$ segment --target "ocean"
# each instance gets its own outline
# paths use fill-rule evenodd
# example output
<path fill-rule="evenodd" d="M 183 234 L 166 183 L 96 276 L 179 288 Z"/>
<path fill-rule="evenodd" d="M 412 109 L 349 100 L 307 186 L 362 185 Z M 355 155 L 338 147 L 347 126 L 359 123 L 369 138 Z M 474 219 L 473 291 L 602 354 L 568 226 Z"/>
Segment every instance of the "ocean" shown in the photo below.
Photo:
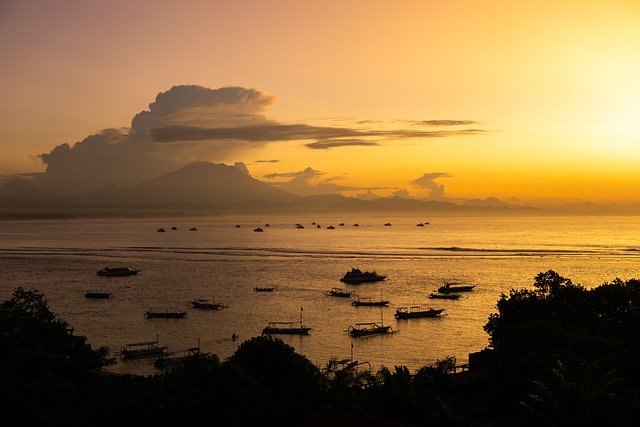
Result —
<path fill-rule="evenodd" d="M 640 278 L 640 217 L 474 217 L 464 216 L 394 217 L 350 215 L 346 216 L 305 218 L 289 216 L 184 218 L 0 221 L 0 298 L 7 299 L 16 287 L 34 288 L 44 293 L 52 310 L 95 346 L 108 346 L 113 356 L 126 343 L 156 340 L 176 351 L 200 344 L 202 351 L 215 353 L 223 360 L 231 355 L 243 340 L 259 335 L 269 321 L 301 321 L 313 329 L 308 336 L 278 336 L 321 368 L 332 356 L 368 362 L 374 367 L 404 365 L 413 370 L 453 355 L 459 363 L 466 363 L 469 354 L 489 345 L 483 327 L 501 295 L 513 288 L 530 287 L 536 274 L 551 269 L 589 288 L 617 278 Z M 346 286 L 362 298 L 391 300 L 389 307 L 353 307 L 350 299 L 328 297 L 326 291 L 334 287 L 346 287 L 338 280 L 353 267 L 388 276 L 381 282 Z M 463 281 L 477 286 L 457 301 L 427 299 L 445 281 Z M 396 320 L 393 315 L 397 307 L 416 306 L 446 309 L 440 318 Z M 392 326 L 394 334 L 352 339 L 345 330 L 363 321 Z M 115 371 L 144 374 L 154 372 L 151 360 L 122 361 L 119 357 Z M 185 309 L 189 314 L 183 319 L 146 319 L 143 313 L 152 308 Z M 138 276 L 100 278 L 95 272 L 107 266 L 140 269 Z M 217 311 L 199 311 L 188 306 L 189 301 L 199 298 L 213 299 L 229 307 Z M 85 299 L 86 290 L 103 290 L 114 294 L 109 300 Z M 269 293 L 254 292 L 255 287 L 278 287 Z M 296 223 L 304 224 L 304 229 L 293 228 Z M 264 232 L 253 232 L 259 226 Z"/>

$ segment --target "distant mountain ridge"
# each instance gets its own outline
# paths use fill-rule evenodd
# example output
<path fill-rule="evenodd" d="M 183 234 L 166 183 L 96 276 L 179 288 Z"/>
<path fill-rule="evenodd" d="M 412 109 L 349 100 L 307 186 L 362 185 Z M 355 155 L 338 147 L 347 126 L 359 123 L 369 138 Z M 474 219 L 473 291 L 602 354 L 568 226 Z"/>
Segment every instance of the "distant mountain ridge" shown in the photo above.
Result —
<path fill-rule="evenodd" d="M 200 161 L 135 185 L 120 187 L 113 186 L 76 196 L 65 196 L 53 194 L 39 189 L 29 179 L 19 178 L 5 181 L 0 190 L 0 214 L 18 217 L 21 212 L 30 212 L 38 216 L 47 211 L 71 215 L 130 215 L 204 215 L 220 213 L 332 213 L 419 212 L 423 213 L 436 212 L 492 214 L 580 214 L 640 214 L 640 203 L 626 205 L 585 203 L 551 207 L 540 209 L 508 203 L 495 198 L 446 201 L 420 200 L 393 196 L 366 200 L 334 194 L 307 196 L 293 194 L 256 179 L 234 166 Z"/>

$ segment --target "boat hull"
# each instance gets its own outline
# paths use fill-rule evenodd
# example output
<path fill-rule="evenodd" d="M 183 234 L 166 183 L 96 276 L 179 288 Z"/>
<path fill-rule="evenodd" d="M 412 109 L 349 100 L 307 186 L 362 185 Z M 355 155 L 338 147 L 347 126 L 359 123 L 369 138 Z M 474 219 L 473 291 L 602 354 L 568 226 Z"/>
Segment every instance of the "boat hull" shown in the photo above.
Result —
<path fill-rule="evenodd" d="M 433 317 L 438 317 L 445 309 L 432 309 L 434 310 L 415 311 L 411 312 L 407 312 L 397 311 L 394 316 L 398 319 L 426 318 Z"/>
<path fill-rule="evenodd" d="M 278 334 L 295 335 L 309 335 L 310 328 L 305 327 L 301 328 L 277 328 L 267 327 L 263 329 L 262 333 L 266 335 Z"/>

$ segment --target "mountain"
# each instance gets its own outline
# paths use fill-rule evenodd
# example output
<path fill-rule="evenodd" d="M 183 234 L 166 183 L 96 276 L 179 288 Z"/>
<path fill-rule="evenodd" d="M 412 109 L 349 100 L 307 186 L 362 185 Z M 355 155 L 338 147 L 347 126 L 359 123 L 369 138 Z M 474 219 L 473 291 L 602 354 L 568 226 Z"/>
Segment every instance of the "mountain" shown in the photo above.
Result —
<path fill-rule="evenodd" d="M 125 187 L 111 187 L 89 193 L 81 198 L 90 204 L 107 205 L 115 204 L 122 205 L 182 205 L 207 207 L 256 201 L 265 201 L 271 203 L 287 203 L 293 201 L 297 196 L 275 188 L 255 179 L 241 171 L 236 167 L 206 162 L 194 162 L 182 168 L 136 185 Z"/>

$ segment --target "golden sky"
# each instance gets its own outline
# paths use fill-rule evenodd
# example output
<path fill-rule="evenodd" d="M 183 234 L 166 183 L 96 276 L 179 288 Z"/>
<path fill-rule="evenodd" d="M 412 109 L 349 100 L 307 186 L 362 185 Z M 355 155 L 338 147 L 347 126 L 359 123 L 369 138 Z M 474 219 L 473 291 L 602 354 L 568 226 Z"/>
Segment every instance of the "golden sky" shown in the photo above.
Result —
<path fill-rule="evenodd" d="M 195 160 L 245 163 L 254 177 L 303 171 L 307 166 L 317 172 L 309 183 L 332 183 L 353 189 L 348 195 L 369 190 L 383 196 L 403 189 L 418 197 L 428 196 L 435 183 L 450 198 L 553 199 L 631 202 L 640 200 L 640 4 L 637 0 L 574 0 L 504 1 L 493 0 L 351 1 L 347 0 L 305 1 L 29 1 L 8 0 L 0 3 L 0 56 L 2 63 L 0 114 L 0 174 L 43 171 L 46 165 L 36 156 L 64 143 L 72 145 L 107 128 L 129 128 L 132 118 L 174 85 L 199 85 L 214 89 L 229 86 L 252 88 L 276 99 L 256 113 L 278 123 L 392 132 L 391 136 L 376 140 L 376 145 L 357 145 L 318 149 L 308 148 L 308 140 L 285 140 L 189 154 Z M 459 126 L 416 126 L 417 121 L 450 120 L 470 122 Z M 441 137 L 405 137 L 406 130 L 448 131 Z M 433 177 L 430 187 L 409 183 L 425 175 Z M 482 130 L 476 133 L 447 132 L 462 129 Z M 269 158 L 280 162 L 255 162 Z"/>

